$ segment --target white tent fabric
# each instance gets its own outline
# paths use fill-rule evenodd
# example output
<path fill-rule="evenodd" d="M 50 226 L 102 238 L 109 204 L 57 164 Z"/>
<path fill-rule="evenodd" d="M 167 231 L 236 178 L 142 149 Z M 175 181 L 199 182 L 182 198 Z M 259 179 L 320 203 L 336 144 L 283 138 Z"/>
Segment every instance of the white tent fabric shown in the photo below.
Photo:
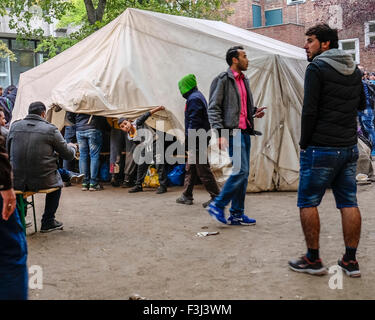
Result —
<path fill-rule="evenodd" d="M 183 136 L 185 100 L 180 95 L 177 84 L 180 79 L 187 74 L 192 73 L 196 75 L 199 88 L 207 98 L 211 82 L 216 75 L 227 69 L 225 54 L 228 48 L 234 45 L 243 45 L 250 60 L 248 74 L 256 106 L 266 105 L 268 109 L 264 118 L 255 120 L 256 129 L 263 132 L 263 136 L 252 138 L 251 169 L 248 191 L 283 190 L 296 190 L 298 179 L 298 144 L 303 91 L 303 79 L 306 66 L 305 55 L 302 49 L 222 22 L 196 19 L 133 9 L 127 9 L 124 13 L 109 24 L 79 43 L 50 60 L 21 75 L 18 94 L 12 121 L 26 117 L 29 103 L 42 100 L 49 108 L 54 104 L 61 106 L 64 110 L 113 117 L 125 116 L 134 118 L 156 105 L 164 105 L 167 110 L 153 115 L 149 122 L 152 127 L 157 119 L 165 120 L 165 131 L 170 129 L 179 137 Z M 62 128 L 64 120 L 64 112 L 52 114 L 52 122 Z"/>

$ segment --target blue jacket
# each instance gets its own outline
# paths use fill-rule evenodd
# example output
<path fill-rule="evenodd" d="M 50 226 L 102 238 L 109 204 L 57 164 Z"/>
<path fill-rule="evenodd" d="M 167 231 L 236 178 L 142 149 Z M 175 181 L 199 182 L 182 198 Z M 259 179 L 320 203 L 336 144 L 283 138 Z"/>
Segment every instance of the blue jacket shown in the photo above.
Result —
<path fill-rule="evenodd" d="M 208 119 L 207 108 L 207 102 L 203 94 L 195 87 L 183 96 L 187 99 L 185 111 L 185 136 L 188 136 L 188 129 L 203 129 L 207 131 L 210 130 L 210 124 Z"/>
<path fill-rule="evenodd" d="M 0 194 L 0 269 L 4 266 L 8 267 L 26 264 L 27 256 L 27 245 L 25 236 L 21 222 L 17 210 L 11 215 L 7 221 L 3 220 L 1 214 L 3 206 L 3 200 Z M 1 184 L 0 190 L 8 190 L 12 187 L 11 176 L 11 166 L 4 146 L 3 145 L 3 137 L 0 137 L 0 186 Z"/>

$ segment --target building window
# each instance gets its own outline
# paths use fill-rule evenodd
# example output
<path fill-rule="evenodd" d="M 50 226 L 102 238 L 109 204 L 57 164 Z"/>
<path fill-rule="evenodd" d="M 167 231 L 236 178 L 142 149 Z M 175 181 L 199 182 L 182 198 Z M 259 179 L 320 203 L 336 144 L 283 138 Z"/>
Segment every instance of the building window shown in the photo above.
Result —
<path fill-rule="evenodd" d="M 359 39 L 357 38 L 355 39 L 350 39 L 340 40 L 339 43 L 339 48 L 352 55 L 354 61 L 358 64 L 360 63 L 360 56 L 359 43 Z"/>
<path fill-rule="evenodd" d="M 5 88 L 11 84 L 10 73 L 10 63 L 9 58 L 0 58 L 0 86 L 4 88 Z M 0 38 L 0 42 L 1 41 L 6 44 L 9 49 L 9 46 L 8 39 L 4 39 Z"/>
<path fill-rule="evenodd" d="M 365 45 L 366 47 L 370 45 L 373 46 L 375 46 L 375 21 L 370 21 L 365 23 Z"/>
<path fill-rule="evenodd" d="M 252 4 L 252 9 L 253 23 L 253 27 L 261 27 L 262 25 L 262 17 L 261 6 Z"/>
<path fill-rule="evenodd" d="M 306 1 L 304 0 L 287 0 L 287 4 L 290 5 L 294 4 L 303 3 Z"/>
<path fill-rule="evenodd" d="M 272 10 L 269 10 L 265 11 L 266 26 L 278 25 L 283 23 L 282 10 L 283 9 L 276 9 Z"/>
<path fill-rule="evenodd" d="M 18 86 L 20 74 L 42 63 L 43 61 L 43 54 L 37 53 L 34 52 L 38 41 L 17 41 L 14 39 L 0 38 L 0 40 L 6 44 L 11 51 L 16 55 L 17 61 L 10 61 L 9 58 L 0 58 L 0 84 L 3 88 L 11 84 Z"/>

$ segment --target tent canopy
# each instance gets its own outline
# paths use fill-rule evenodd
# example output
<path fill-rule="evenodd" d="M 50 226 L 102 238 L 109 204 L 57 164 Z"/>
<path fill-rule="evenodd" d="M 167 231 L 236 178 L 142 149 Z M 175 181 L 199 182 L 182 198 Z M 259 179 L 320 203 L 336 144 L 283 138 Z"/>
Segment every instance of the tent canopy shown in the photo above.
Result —
<path fill-rule="evenodd" d="M 228 68 L 224 57 L 228 48 L 235 45 L 243 45 L 250 60 L 249 68 L 246 73 L 249 78 L 256 106 L 266 105 L 268 109 L 264 118 L 255 120 L 256 129 L 263 132 L 263 136 L 254 138 L 251 155 L 251 176 L 249 180 L 249 191 L 278 190 L 295 190 L 298 180 L 298 144 L 303 93 L 303 77 L 307 65 L 304 50 L 288 44 L 221 22 L 189 18 L 133 9 L 128 9 L 109 24 L 69 49 L 38 66 L 22 74 L 20 78 L 18 94 L 12 121 L 26 117 L 29 103 L 36 101 L 43 101 L 49 109 L 53 104 L 59 105 L 63 110 L 112 117 L 124 116 L 134 118 L 155 106 L 164 104 L 166 111 L 155 114 L 150 120 L 151 125 L 158 119 L 165 120 L 165 129 L 180 137 L 183 132 L 185 101 L 178 91 L 178 81 L 187 74 L 192 73 L 196 75 L 199 88 L 207 98 L 213 78 Z M 53 113 L 52 122 L 62 127 L 65 112 Z"/>

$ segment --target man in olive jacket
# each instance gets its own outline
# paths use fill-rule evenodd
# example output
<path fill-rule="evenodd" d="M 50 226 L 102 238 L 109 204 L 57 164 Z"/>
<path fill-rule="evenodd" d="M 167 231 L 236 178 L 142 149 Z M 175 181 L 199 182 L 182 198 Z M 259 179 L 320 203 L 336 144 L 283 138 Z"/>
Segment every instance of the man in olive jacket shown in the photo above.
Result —
<path fill-rule="evenodd" d="M 60 175 L 58 171 L 58 160 L 59 156 L 64 159 L 71 160 L 75 157 L 76 149 L 75 144 L 67 144 L 60 132 L 56 127 L 45 120 L 46 108 L 42 102 L 34 102 L 29 107 L 29 114 L 22 120 L 17 121 L 12 124 L 8 137 L 7 144 L 14 175 L 14 189 L 25 191 L 37 191 L 42 189 L 59 188 L 57 191 L 47 194 L 46 197 L 45 210 L 42 219 L 41 232 L 48 232 L 62 228 L 63 224 L 55 220 L 55 213 L 58 207 L 63 183 Z"/>

